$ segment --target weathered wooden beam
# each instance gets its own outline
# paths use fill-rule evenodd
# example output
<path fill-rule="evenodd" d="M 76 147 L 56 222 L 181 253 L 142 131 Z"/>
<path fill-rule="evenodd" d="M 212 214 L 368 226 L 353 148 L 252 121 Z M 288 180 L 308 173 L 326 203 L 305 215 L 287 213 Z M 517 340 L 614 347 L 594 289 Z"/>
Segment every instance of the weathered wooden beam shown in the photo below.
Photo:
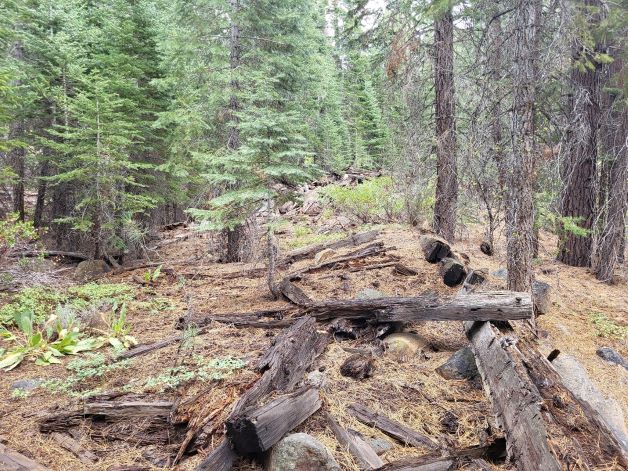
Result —
<path fill-rule="evenodd" d="M 378 322 L 413 322 L 427 320 L 444 321 L 487 320 L 527 319 L 532 317 L 533 309 L 530 295 L 526 293 L 503 291 L 492 291 L 445 299 L 430 295 L 411 297 L 390 297 L 356 300 L 333 300 L 316 303 L 302 311 L 320 320 L 326 320 L 336 318 L 348 318 L 353 319 L 362 318 L 374 320 Z"/>
<path fill-rule="evenodd" d="M 279 283 L 278 288 L 279 292 L 289 301 L 295 305 L 304 307 L 312 304 L 312 300 L 307 296 L 303 290 L 290 281 L 290 279 L 286 277 Z"/>
<path fill-rule="evenodd" d="M 435 450 L 439 449 L 440 445 L 428 437 L 400 423 L 389 418 L 384 415 L 371 410 L 361 404 L 355 403 L 348 407 L 349 411 L 356 419 L 365 424 L 378 429 L 387 435 L 399 441 L 404 445 L 423 448 L 423 447 Z"/>
<path fill-rule="evenodd" d="M 351 453 L 356 459 L 362 470 L 372 470 L 379 469 L 385 464 L 369 444 L 364 441 L 357 433 L 353 433 L 345 429 L 329 414 L 325 412 L 325 416 L 328 424 L 341 446 Z"/>
<path fill-rule="evenodd" d="M 168 401 L 156 401 L 152 402 L 144 401 L 126 401 L 124 402 L 88 402 L 84 404 L 84 415 L 99 416 L 104 416 L 114 418 L 128 418 L 151 417 L 158 417 L 167 418 L 172 411 L 173 403 Z"/>
<path fill-rule="evenodd" d="M 23 455 L 1 443 L 0 444 L 0 470 L 5 471 L 51 471 L 46 467 Z"/>
<path fill-rule="evenodd" d="M 11 258 L 34 257 L 43 257 L 47 258 L 52 257 L 62 257 L 74 259 L 83 261 L 88 260 L 90 257 L 84 254 L 77 252 L 73 252 L 54 250 L 33 250 L 29 251 L 23 251 L 10 254 Z"/>
<path fill-rule="evenodd" d="M 481 377 L 498 419 L 502 426 L 506 435 L 508 453 L 519 471 L 537 471 L 541 469 L 549 471 L 560 471 L 561 467 L 550 449 L 547 431 L 541 415 L 541 398 L 535 386 L 518 372 L 511 356 L 507 350 L 512 340 L 500 336 L 489 322 L 465 322 L 465 329 L 471 345 Z M 461 297 L 473 296 L 469 294 Z"/>
<path fill-rule="evenodd" d="M 80 443 L 65 433 L 53 432 L 50 437 L 63 448 L 74 454 L 81 462 L 87 465 L 92 465 L 98 461 L 98 457 L 91 451 L 83 448 Z M 2 468 L 1 463 L 0 465 L 0 471 Z"/>
<path fill-rule="evenodd" d="M 307 258 L 311 258 L 319 252 L 326 249 L 330 249 L 334 250 L 346 247 L 357 246 L 374 241 L 378 236 L 380 231 L 374 230 L 371 231 L 355 234 L 339 241 L 319 244 L 314 245 L 299 249 L 294 250 L 286 254 L 279 263 L 279 265 L 284 265 L 293 263 Z"/>
<path fill-rule="evenodd" d="M 267 404 L 255 409 L 249 409 L 243 412 L 240 416 L 231 418 L 227 423 L 227 434 L 237 452 L 244 455 L 265 452 L 281 439 L 283 435 L 298 426 L 321 407 L 321 401 L 317 389 L 311 388 L 303 388 L 293 393 L 281 396 Z"/>

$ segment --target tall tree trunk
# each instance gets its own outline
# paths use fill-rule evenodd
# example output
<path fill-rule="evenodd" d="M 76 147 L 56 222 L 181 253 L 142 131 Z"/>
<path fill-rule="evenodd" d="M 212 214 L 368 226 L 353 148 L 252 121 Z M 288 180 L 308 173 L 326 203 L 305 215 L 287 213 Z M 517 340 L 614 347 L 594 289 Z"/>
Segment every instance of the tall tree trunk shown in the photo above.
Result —
<path fill-rule="evenodd" d="M 439 14 L 435 20 L 434 56 L 435 100 L 437 172 L 437 181 L 433 223 L 435 232 L 451 242 L 455 239 L 456 211 L 458 191 L 456 158 L 455 111 L 453 58 L 453 37 L 454 27 L 451 9 L 449 7 L 446 12 Z"/>
<path fill-rule="evenodd" d="M 599 206 L 604 209 L 605 216 L 596 248 L 596 253 L 593 259 L 593 268 L 598 279 L 608 282 L 612 281 L 614 271 L 621 258 L 625 236 L 625 215 L 628 208 L 628 146 L 626 139 L 628 132 L 628 112 L 623 103 L 624 98 L 618 90 L 624 90 L 623 69 L 623 62 L 620 54 L 621 48 L 616 46 L 610 48 L 610 53 L 614 57 L 614 61 L 604 68 L 602 80 L 606 86 L 602 96 L 602 108 L 605 114 L 602 123 L 600 141 L 603 158 L 603 167 L 600 196 Z"/>
<path fill-rule="evenodd" d="M 23 146 L 18 146 L 9 152 L 9 161 L 16 176 L 16 180 L 12 188 L 13 209 L 18 215 L 19 220 L 24 221 L 25 217 L 25 162 L 26 152 Z M 21 115 L 10 127 L 10 135 L 11 139 L 21 140 L 25 135 L 26 124 L 24 119 Z M 11 55 L 16 61 L 20 62 L 24 61 L 24 50 L 23 46 L 20 42 L 16 42 L 11 49 Z M 15 85 L 20 86 L 20 80 L 16 80 Z"/>
<path fill-rule="evenodd" d="M 561 231 L 558 260 L 568 265 L 585 267 L 590 265 L 592 250 L 592 233 L 595 217 L 596 185 L 596 173 L 598 146 L 598 132 L 600 121 L 600 81 L 601 65 L 591 57 L 591 52 L 586 50 L 585 46 L 579 38 L 574 45 L 571 76 L 572 92 L 569 99 L 570 117 L 570 128 L 567 138 L 567 151 L 561 170 L 561 177 L 564 187 L 561 203 L 561 217 L 572 218 L 572 221 L 587 232 L 584 234 L 565 228 Z M 600 0 L 584 0 L 582 14 L 589 17 L 586 22 L 590 29 L 598 26 L 601 18 L 599 10 L 602 6 Z M 597 7 L 598 12 L 593 13 L 586 7 Z M 601 47 L 596 45 L 596 52 Z"/>
<path fill-rule="evenodd" d="M 237 114 L 240 107 L 237 94 L 240 88 L 240 84 L 235 77 L 236 71 L 240 65 L 241 58 L 240 30 L 235 17 L 238 13 L 240 8 L 240 0 L 230 0 L 231 11 L 233 16 L 231 20 L 230 45 L 230 67 L 232 74 L 232 79 L 230 83 L 232 91 L 229 102 L 230 124 L 227 144 L 227 148 L 231 151 L 236 151 L 240 146 L 240 132 Z M 244 224 L 239 224 L 234 227 L 227 230 L 227 241 L 226 262 L 237 262 L 242 261 L 243 246 L 246 242 L 247 235 Z"/>
<path fill-rule="evenodd" d="M 499 1 L 496 0 L 490 3 L 491 11 L 493 16 L 489 19 L 490 23 L 487 30 L 489 45 L 487 63 L 492 95 L 488 98 L 492 101 L 489 106 L 490 120 L 491 152 L 498 171 L 498 182 L 502 192 L 505 188 L 506 181 L 505 170 L 505 162 L 502 127 L 502 92 L 499 85 L 502 77 L 503 64 L 502 61 L 503 35 L 500 14 L 501 7 Z"/>
<path fill-rule="evenodd" d="M 41 165 L 40 174 L 40 180 L 38 186 L 36 201 L 33 219 L 33 223 L 34 227 L 41 227 L 43 222 L 43 216 L 46 196 L 47 190 L 47 181 L 42 178 L 48 176 L 49 170 L 49 163 L 46 159 Z"/>
<path fill-rule="evenodd" d="M 533 200 L 532 196 L 534 157 L 534 114 L 536 95 L 537 65 L 537 40 L 540 17 L 540 0 L 516 0 L 514 13 L 515 17 L 514 25 L 515 29 L 512 41 L 514 45 L 512 75 L 513 97 L 513 109 L 511 115 L 512 150 L 507 167 L 508 190 L 506 206 L 507 263 L 508 276 L 508 289 L 518 291 L 530 291 L 532 278 L 531 264 L 533 232 Z"/>

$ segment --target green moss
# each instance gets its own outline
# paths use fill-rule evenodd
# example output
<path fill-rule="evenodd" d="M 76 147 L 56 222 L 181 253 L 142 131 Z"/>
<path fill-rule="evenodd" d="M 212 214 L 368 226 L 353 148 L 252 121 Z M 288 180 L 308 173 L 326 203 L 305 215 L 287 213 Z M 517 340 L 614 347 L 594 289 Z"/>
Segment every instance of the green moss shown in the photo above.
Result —
<path fill-rule="evenodd" d="M 590 319 L 597 331 L 599 336 L 612 339 L 623 340 L 628 338 L 628 327 L 621 326 L 601 313 L 597 312 L 593 312 L 590 316 Z"/>

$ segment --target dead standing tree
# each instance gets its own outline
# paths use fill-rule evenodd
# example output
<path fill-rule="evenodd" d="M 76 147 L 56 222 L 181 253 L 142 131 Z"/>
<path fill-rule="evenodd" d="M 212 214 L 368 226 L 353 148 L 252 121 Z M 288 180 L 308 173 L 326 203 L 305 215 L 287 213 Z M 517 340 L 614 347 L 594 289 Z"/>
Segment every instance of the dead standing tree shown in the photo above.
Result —
<path fill-rule="evenodd" d="M 532 192 L 535 151 L 534 134 L 534 115 L 536 95 L 536 83 L 538 72 L 537 56 L 538 28 L 540 20 L 541 0 L 515 0 L 514 9 L 513 53 L 512 76 L 513 102 L 511 117 L 511 128 L 512 150 L 508 157 L 507 173 L 508 193 L 506 206 L 507 258 L 508 280 L 508 288 L 515 291 L 530 291 L 532 275 L 531 266 L 533 231 L 533 201 Z"/>
<path fill-rule="evenodd" d="M 455 239 L 456 214 L 458 191 L 456 155 L 454 79 L 453 60 L 453 41 L 454 25 L 450 2 L 446 1 L 443 7 L 436 9 L 434 25 L 434 60 L 436 139 L 437 169 L 436 199 L 434 210 L 434 228 L 435 232 L 451 242 Z"/>

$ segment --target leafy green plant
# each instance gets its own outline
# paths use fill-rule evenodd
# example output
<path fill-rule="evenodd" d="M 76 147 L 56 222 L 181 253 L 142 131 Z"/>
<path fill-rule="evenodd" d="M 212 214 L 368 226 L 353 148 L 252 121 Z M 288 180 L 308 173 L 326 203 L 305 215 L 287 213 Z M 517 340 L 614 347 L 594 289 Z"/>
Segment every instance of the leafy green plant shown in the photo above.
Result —
<path fill-rule="evenodd" d="M 76 354 L 85 351 L 93 350 L 102 346 L 102 340 L 84 337 L 77 326 L 70 325 L 64 328 L 60 321 L 53 315 L 44 326 L 34 323 L 35 316 L 32 311 L 25 310 L 15 314 L 14 322 L 18 329 L 16 333 L 11 332 L 4 327 L 0 327 L 0 337 L 13 344 L 10 348 L 2 352 L 0 358 L 0 368 L 8 371 L 16 367 L 26 358 L 32 359 L 36 365 L 44 366 L 55 363 L 60 363 L 59 357 Z"/>
<path fill-rule="evenodd" d="M 395 196 L 394 185 L 391 177 L 385 176 L 366 181 L 353 187 L 336 185 L 329 185 L 322 192 L 323 197 L 329 201 L 335 208 L 358 218 L 363 222 L 391 221 L 399 218 L 403 209 L 403 202 Z"/>
<path fill-rule="evenodd" d="M 341 239 L 345 235 L 340 232 L 336 232 L 328 234 L 320 234 L 314 233 L 310 227 L 298 225 L 294 227 L 293 237 L 285 243 L 288 249 L 294 249 L 307 246 Z"/>
<path fill-rule="evenodd" d="M 130 335 L 131 328 L 126 321 L 127 304 L 123 302 L 120 306 L 115 302 L 112 311 L 112 316 L 110 324 L 110 331 L 107 333 L 106 340 L 115 350 L 121 350 L 126 349 L 132 346 L 137 345 L 137 341 L 134 337 Z"/>
<path fill-rule="evenodd" d="M 148 269 L 144 274 L 143 279 L 148 283 L 152 283 L 156 282 L 159 277 L 161 273 L 162 265 L 159 265 L 158 267 L 153 270 Z"/>
<path fill-rule="evenodd" d="M 37 238 L 37 232 L 31 221 L 20 221 L 18 213 L 10 213 L 2 220 L 0 220 L 0 262 L 7 256 L 8 252 L 20 242 L 25 241 L 32 240 Z"/>
<path fill-rule="evenodd" d="M 619 325 L 600 312 L 594 312 L 590 315 L 590 319 L 597 331 L 600 337 L 611 338 L 619 340 L 622 340 L 628 337 L 628 327 Z"/>

